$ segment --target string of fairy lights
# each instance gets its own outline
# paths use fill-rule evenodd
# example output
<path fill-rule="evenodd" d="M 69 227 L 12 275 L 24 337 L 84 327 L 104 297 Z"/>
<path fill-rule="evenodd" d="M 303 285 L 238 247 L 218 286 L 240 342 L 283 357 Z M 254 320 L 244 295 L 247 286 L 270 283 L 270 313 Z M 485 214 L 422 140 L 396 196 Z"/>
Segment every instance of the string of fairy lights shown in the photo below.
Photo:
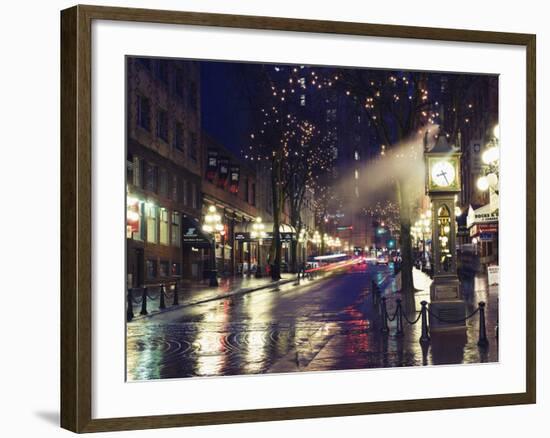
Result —
<path fill-rule="evenodd" d="M 400 211 L 398 203 L 390 200 L 382 202 L 378 201 L 373 205 L 364 208 L 364 213 L 373 220 L 383 223 L 390 231 L 395 232 L 399 230 L 400 226 Z"/>
<path fill-rule="evenodd" d="M 334 133 L 328 131 L 325 126 L 318 126 L 312 121 L 304 118 L 300 110 L 312 93 L 326 93 L 321 96 L 343 95 L 364 110 L 368 121 L 375 130 L 379 139 L 379 154 L 381 159 L 389 157 L 407 160 L 412 159 L 421 159 L 422 149 L 413 142 L 406 148 L 394 148 L 399 141 L 414 133 L 424 136 L 424 143 L 428 141 L 428 133 L 435 138 L 446 116 L 458 117 L 461 125 L 470 123 L 475 110 L 473 102 L 463 99 L 464 104 L 458 107 L 456 101 L 445 97 L 445 93 L 440 93 L 441 101 L 433 98 L 430 89 L 434 87 L 425 73 L 372 70 L 344 69 L 287 65 L 270 67 L 268 72 L 269 96 L 261 110 L 261 128 L 250 134 L 250 144 L 242 152 L 246 160 L 265 163 L 270 169 L 275 158 L 280 160 L 282 173 L 278 185 L 292 176 L 303 175 L 300 183 L 315 190 L 315 206 L 320 215 L 326 214 L 329 203 L 334 200 L 334 194 L 325 176 L 330 173 L 334 160 Z M 386 224 L 393 229 L 399 229 L 399 207 L 397 203 L 389 201 L 366 209 L 366 213 L 374 217 L 383 217 Z M 441 90 L 445 85 L 449 90 L 449 84 L 441 82 Z"/>

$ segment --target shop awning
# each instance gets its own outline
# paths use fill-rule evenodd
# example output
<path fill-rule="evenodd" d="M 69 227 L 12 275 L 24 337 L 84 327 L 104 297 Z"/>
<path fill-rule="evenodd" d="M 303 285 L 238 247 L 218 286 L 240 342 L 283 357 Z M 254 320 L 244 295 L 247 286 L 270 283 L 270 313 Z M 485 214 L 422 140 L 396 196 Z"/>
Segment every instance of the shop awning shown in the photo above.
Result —
<path fill-rule="evenodd" d="M 248 241 L 257 239 L 250 239 L 251 232 L 254 230 L 253 226 L 255 222 L 244 222 L 235 225 L 235 240 Z M 279 231 L 282 241 L 286 241 L 295 240 L 296 236 L 296 229 L 291 225 L 283 223 L 279 225 Z M 264 230 L 266 235 L 262 240 L 267 240 L 272 239 L 273 230 L 274 224 L 273 222 L 264 223 Z"/>
<path fill-rule="evenodd" d="M 280 237 L 281 241 L 291 241 L 296 239 L 296 229 L 291 225 L 283 223 L 279 225 L 279 229 Z M 265 223 L 266 236 L 267 234 L 266 239 L 272 239 L 273 235 L 274 223 Z"/>
<path fill-rule="evenodd" d="M 498 223 L 499 217 L 499 211 L 490 204 L 485 205 L 475 209 L 470 205 L 468 212 L 467 219 L 467 227 L 470 228 L 474 225 L 479 224 Z"/>
<path fill-rule="evenodd" d="M 183 246 L 191 246 L 197 248 L 210 248 L 212 245 L 212 237 L 208 234 L 202 231 L 199 223 L 193 219 L 189 217 L 183 217 L 182 224 L 183 225 L 182 232 L 182 240 Z"/>

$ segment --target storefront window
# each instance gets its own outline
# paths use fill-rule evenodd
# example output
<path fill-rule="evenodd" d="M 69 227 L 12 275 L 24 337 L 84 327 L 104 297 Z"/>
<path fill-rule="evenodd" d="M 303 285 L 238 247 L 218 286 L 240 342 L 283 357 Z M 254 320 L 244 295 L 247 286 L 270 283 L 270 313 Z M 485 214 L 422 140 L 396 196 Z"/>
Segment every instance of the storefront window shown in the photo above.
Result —
<path fill-rule="evenodd" d="M 174 262 L 173 264 L 172 262 L 172 273 L 171 271 L 172 276 L 180 276 L 181 274 L 181 264 L 179 263 Z"/>
<path fill-rule="evenodd" d="M 169 266 L 170 266 L 168 261 L 160 261 L 160 272 L 159 270 L 160 277 L 167 277 L 170 275 L 169 272 Z"/>
<path fill-rule="evenodd" d="M 147 259 L 146 262 L 146 270 L 147 278 L 150 279 L 155 279 L 157 276 L 157 261 L 152 259 Z"/>

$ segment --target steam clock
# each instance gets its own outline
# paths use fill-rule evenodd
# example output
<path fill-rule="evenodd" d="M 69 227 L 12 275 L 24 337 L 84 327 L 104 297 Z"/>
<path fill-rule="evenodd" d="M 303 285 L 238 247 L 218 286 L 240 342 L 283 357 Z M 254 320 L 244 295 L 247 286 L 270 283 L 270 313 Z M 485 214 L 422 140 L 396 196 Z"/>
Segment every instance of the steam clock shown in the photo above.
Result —
<path fill-rule="evenodd" d="M 433 272 L 433 280 L 430 291 L 430 330 L 434 331 L 461 328 L 465 326 L 465 322 L 456 322 L 465 317 L 465 304 L 461 297 L 460 284 L 457 273 L 456 242 L 455 196 L 461 191 L 460 174 L 460 159 L 461 153 L 448 143 L 446 136 L 442 133 L 438 138 L 433 148 L 425 153 L 427 175 L 426 176 L 427 192 L 431 200 Z"/>

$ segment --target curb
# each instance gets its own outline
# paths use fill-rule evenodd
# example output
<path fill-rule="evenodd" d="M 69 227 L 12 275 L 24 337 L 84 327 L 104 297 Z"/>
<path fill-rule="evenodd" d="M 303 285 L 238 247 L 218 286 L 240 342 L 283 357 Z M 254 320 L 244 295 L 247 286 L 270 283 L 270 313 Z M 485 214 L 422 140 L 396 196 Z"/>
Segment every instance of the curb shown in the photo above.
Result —
<path fill-rule="evenodd" d="M 135 315 L 131 322 L 148 318 L 183 308 L 188 307 L 235 296 L 243 295 L 265 289 L 275 288 L 296 281 L 296 279 L 291 279 L 279 280 L 276 282 L 270 283 L 260 286 L 241 289 L 228 293 L 185 303 L 175 306 L 171 306 L 161 310 L 159 309 L 151 311 L 146 315 L 141 315 L 139 314 Z"/>

